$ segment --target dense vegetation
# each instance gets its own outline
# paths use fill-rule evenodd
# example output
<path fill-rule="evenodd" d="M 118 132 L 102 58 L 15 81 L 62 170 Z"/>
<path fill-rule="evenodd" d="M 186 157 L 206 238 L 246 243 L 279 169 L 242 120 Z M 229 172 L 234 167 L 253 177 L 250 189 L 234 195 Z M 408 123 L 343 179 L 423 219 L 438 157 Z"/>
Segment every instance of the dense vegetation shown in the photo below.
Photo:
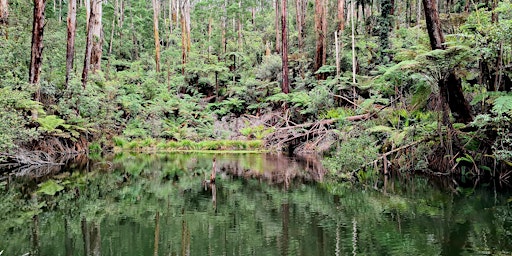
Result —
<path fill-rule="evenodd" d="M 506 179 L 512 162 L 510 119 L 512 112 L 512 6 L 510 1 L 439 1 L 441 44 L 435 44 L 421 2 L 407 1 L 286 1 L 168 1 L 116 0 L 101 3 L 99 15 L 94 0 L 88 16 L 86 1 L 77 5 L 76 39 L 70 71 L 67 75 L 67 2 L 36 0 L 32 6 L 25 1 L 12 0 L 0 5 L 0 149 L 3 162 L 8 162 L 23 150 L 53 154 L 108 150 L 115 146 L 131 149 L 144 147 L 165 150 L 175 147 L 187 149 L 232 149 L 261 148 L 261 142 L 250 145 L 238 144 L 232 140 L 262 139 L 268 149 L 328 153 L 326 163 L 336 179 L 353 179 L 373 170 L 420 170 L 467 175 L 490 175 Z M 36 3 L 46 3 L 43 22 L 42 47 L 34 45 Z M 94 36 L 91 22 L 86 18 L 100 16 L 101 36 Z M 37 49 L 42 50 L 40 74 L 37 70 Z M 221 140 L 226 142 L 204 145 L 197 142 L 207 140 Z M 469 113 L 461 108 L 467 101 L 471 104 Z M 456 96 L 458 86 L 462 86 L 463 97 Z M 283 2 L 288 8 L 281 13 Z M 99 41 L 100 52 L 94 48 Z M 87 23 L 91 28 L 86 34 Z"/>

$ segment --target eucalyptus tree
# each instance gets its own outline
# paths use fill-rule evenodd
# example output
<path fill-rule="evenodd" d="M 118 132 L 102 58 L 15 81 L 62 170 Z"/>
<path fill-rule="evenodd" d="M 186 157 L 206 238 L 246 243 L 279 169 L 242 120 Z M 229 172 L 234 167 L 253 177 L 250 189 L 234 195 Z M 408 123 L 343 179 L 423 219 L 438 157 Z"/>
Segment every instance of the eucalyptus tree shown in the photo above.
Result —
<path fill-rule="evenodd" d="M 156 72 L 160 72 L 160 46 L 158 20 L 159 22 L 159 11 L 160 1 L 158 0 L 152 0 L 153 10 L 153 24 L 154 30 L 155 50 L 155 56 Z"/>
<path fill-rule="evenodd" d="M 282 0 L 281 5 L 281 11 L 282 43 L 282 92 L 286 94 L 289 93 L 289 81 L 288 58 L 288 51 L 287 28 L 287 2 L 286 0 Z"/>
<path fill-rule="evenodd" d="M 29 73 L 29 83 L 34 84 L 39 84 L 43 57 L 42 58 L 43 48 L 43 39 L 45 19 L 45 10 L 46 0 L 34 0 L 33 16 L 32 39 L 30 68 Z M 38 89 L 35 96 L 36 101 L 40 101 L 40 93 Z"/>
<path fill-rule="evenodd" d="M 77 24 L 76 17 L 76 0 L 69 0 L 68 5 L 67 29 L 67 39 L 66 62 L 66 73 L 65 84 L 67 88 L 70 76 L 72 71 L 74 59 L 75 46 L 76 24 Z"/>
<path fill-rule="evenodd" d="M 6 40 L 8 37 L 8 29 L 7 31 L 8 21 L 9 12 L 8 5 L 8 1 L 6 0 L 0 0 L 0 32 L 3 28 L 5 34 Z"/>
<path fill-rule="evenodd" d="M 84 88 L 87 83 L 88 75 L 89 71 L 95 72 L 101 69 L 102 43 L 103 45 L 102 20 L 102 0 L 90 0 L 90 4 L 89 15 L 87 22 L 87 31 L 86 48 L 84 60 L 84 64 L 82 76 L 82 84 Z"/>
<path fill-rule="evenodd" d="M 322 66 L 326 64 L 327 48 L 327 37 L 326 39 L 327 33 L 327 5 L 326 7 L 327 1 L 325 0 L 315 0 L 315 15 L 314 17 L 315 23 L 316 43 L 314 63 L 314 72 L 318 71 Z M 325 73 L 319 73 L 316 78 L 321 80 L 325 79 Z"/>

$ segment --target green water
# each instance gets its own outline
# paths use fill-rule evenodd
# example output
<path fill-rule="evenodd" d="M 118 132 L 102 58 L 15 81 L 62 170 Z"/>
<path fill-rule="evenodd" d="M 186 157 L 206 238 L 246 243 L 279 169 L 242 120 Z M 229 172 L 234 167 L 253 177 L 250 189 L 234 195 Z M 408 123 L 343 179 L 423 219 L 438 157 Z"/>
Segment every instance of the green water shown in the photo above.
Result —
<path fill-rule="evenodd" d="M 315 160 L 300 161 L 295 159 L 257 154 L 216 156 L 217 180 L 215 186 L 203 185 L 201 181 L 211 174 L 213 154 L 128 155 L 124 154 L 105 161 L 75 163 L 62 170 L 45 170 L 54 173 L 51 180 L 46 176 L 29 178 L 3 177 L 0 183 L 0 251 L 0 255 L 130 255 L 510 255 L 512 251 L 512 211 L 508 203 L 509 197 L 489 189 L 477 190 L 465 189 L 455 193 L 447 189 L 438 189 L 424 178 L 403 178 L 368 182 L 368 186 L 320 184 L 325 172 Z"/>

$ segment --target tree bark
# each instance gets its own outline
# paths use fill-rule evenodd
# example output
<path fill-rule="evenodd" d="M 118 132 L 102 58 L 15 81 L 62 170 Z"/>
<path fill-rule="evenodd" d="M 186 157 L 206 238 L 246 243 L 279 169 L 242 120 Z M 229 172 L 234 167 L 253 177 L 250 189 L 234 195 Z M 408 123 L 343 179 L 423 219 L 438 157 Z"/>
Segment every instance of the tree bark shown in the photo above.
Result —
<path fill-rule="evenodd" d="M 443 79 L 439 80 L 438 84 L 440 89 L 441 103 L 444 106 L 448 105 L 456 121 L 462 123 L 468 123 L 472 121 L 471 110 L 469 104 L 465 98 L 462 89 L 461 80 L 457 78 L 454 70 L 450 70 Z M 445 51 L 446 47 L 444 44 L 444 37 L 440 27 L 439 14 L 437 8 L 436 0 L 423 0 L 424 9 L 426 22 L 431 46 L 433 50 L 437 49 Z M 443 122 L 449 126 L 449 122 L 448 118 L 443 118 Z M 444 116 L 447 116 L 447 108 L 443 107 Z"/>
<path fill-rule="evenodd" d="M 281 31 L 280 30 L 281 26 L 280 21 L 281 21 L 280 16 L 280 5 L 279 1 L 281 0 L 275 0 L 275 23 L 276 39 L 276 43 L 275 48 L 277 53 L 281 53 L 282 45 Z"/>
<path fill-rule="evenodd" d="M 102 20 L 102 0 L 92 0 L 91 5 L 91 19 L 89 23 L 92 31 L 92 38 L 91 43 L 92 41 L 91 61 L 90 66 L 91 64 L 91 71 L 94 73 L 99 70 L 101 70 L 102 44 L 103 45 Z"/>
<path fill-rule="evenodd" d="M 66 72 L 65 85 L 67 89 L 71 73 L 73 68 L 75 47 L 76 24 L 76 0 L 69 0 L 68 5 L 67 29 L 67 40 L 66 63 Z"/>
<path fill-rule="evenodd" d="M 327 30 L 326 13 L 325 0 L 315 0 L 315 26 L 316 38 L 317 38 L 316 42 L 316 46 L 314 68 L 315 72 L 319 70 L 326 62 L 326 40 Z M 315 75 L 317 79 L 321 80 L 325 79 L 325 73 Z"/>
<path fill-rule="evenodd" d="M 31 58 L 29 74 L 29 84 L 40 84 L 40 76 L 42 64 L 43 40 L 44 24 L 45 0 L 34 0 L 33 17 L 32 39 L 31 48 Z M 35 100 L 38 101 L 40 100 L 40 93 L 39 88 L 35 94 Z"/>
<path fill-rule="evenodd" d="M 282 43 L 282 92 L 286 94 L 289 93 L 289 80 L 288 57 L 288 52 L 287 29 L 287 0 L 282 0 L 281 5 L 282 8 L 281 11 Z"/>
<path fill-rule="evenodd" d="M 160 72 L 160 49 L 159 30 L 158 25 L 159 5 L 160 5 L 159 0 L 152 0 L 153 10 L 153 20 L 155 47 L 155 56 L 156 72 Z"/>
<path fill-rule="evenodd" d="M 191 45 L 190 30 L 190 0 L 185 0 L 182 4 L 181 9 L 182 7 L 181 14 L 181 18 L 182 40 L 182 74 L 186 73 L 185 72 L 185 65 L 187 62 L 188 54 L 190 50 Z"/>
<path fill-rule="evenodd" d="M 9 23 L 9 5 L 7 2 L 7 0 L 0 0 L 0 29 L 4 29 L 5 31 L 5 37 L 7 40 L 8 36 L 7 31 L 7 26 Z"/>
<path fill-rule="evenodd" d="M 352 49 L 352 78 L 353 78 L 352 82 L 355 87 L 356 81 L 356 62 L 355 43 L 355 33 L 354 14 L 354 4 L 356 3 L 351 3 L 351 14 L 352 12 L 351 19 L 351 29 Z M 355 88 L 354 91 L 355 93 Z"/>
<path fill-rule="evenodd" d="M 225 0 L 225 1 L 222 7 L 223 9 L 223 14 L 224 14 L 221 18 L 221 50 L 222 54 L 225 54 L 227 51 L 227 45 L 226 32 L 227 20 L 226 22 L 227 16 L 227 0 Z"/>
<path fill-rule="evenodd" d="M 101 65 L 102 45 L 103 41 L 102 28 L 102 5 L 101 0 L 90 0 L 90 6 L 88 23 L 87 28 L 87 34 L 84 61 L 84 66 L 82 76 L 82 84 L 84 88 L 86 87 L 88 78 L 89 71 L 91 70 L 93 73 L 101 69 Z"/>
<path fill-rule="evenodd" d="M 440 49 L 445 50 L 446 48 L 444 44 L 444 37 L 440 25 L 439 14 L 437 9 L 436 0 L 421 0 L 423 1 L 426 23 L 428 32 L 431 46 L 432 49 Z"/>
<path fill-rule="evenodd" d="M 337 30 L 340 31 L 344 31 L 345 23 L 345 12 L 344 14 L 345 6 L 345 0 L 338 0 L 337 3 L 337 23 L 338 21 Z"/>
<path fill-rule="evenodd" d="M 305 5 L 304 0 L 295 0 L 296 10 L 296 21 L 298 37 L 298 44 L 299 52 L 303 52 L 304 43 L 303 41 L 303 37 L 305 22 Z"/>

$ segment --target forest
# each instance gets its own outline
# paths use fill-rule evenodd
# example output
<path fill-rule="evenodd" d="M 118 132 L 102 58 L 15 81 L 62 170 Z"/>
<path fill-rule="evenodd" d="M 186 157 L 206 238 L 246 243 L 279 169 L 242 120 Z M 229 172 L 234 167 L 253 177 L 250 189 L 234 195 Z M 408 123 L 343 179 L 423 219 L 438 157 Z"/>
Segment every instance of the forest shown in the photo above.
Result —
<path fill-rule="evenodd" d="M 91 155 L 114 151 L 163 152 L 178 150 L 256 150 L 297 154 L 321 154 L 332 181 L 354 181 L 383 172 L 413 172 L 470 177 L 491 177 L 505 181 L 510 177 L 512 162 L 512 141 L 510 119 L 512 115 L 512 7 L 510 0 L 447 1 L 375 0 L 151 0 L 71 0 L 35 1 L 0 0 L 0 162 L 2 167 L 50 163 L 63 156 L 86 153 Z"/>

